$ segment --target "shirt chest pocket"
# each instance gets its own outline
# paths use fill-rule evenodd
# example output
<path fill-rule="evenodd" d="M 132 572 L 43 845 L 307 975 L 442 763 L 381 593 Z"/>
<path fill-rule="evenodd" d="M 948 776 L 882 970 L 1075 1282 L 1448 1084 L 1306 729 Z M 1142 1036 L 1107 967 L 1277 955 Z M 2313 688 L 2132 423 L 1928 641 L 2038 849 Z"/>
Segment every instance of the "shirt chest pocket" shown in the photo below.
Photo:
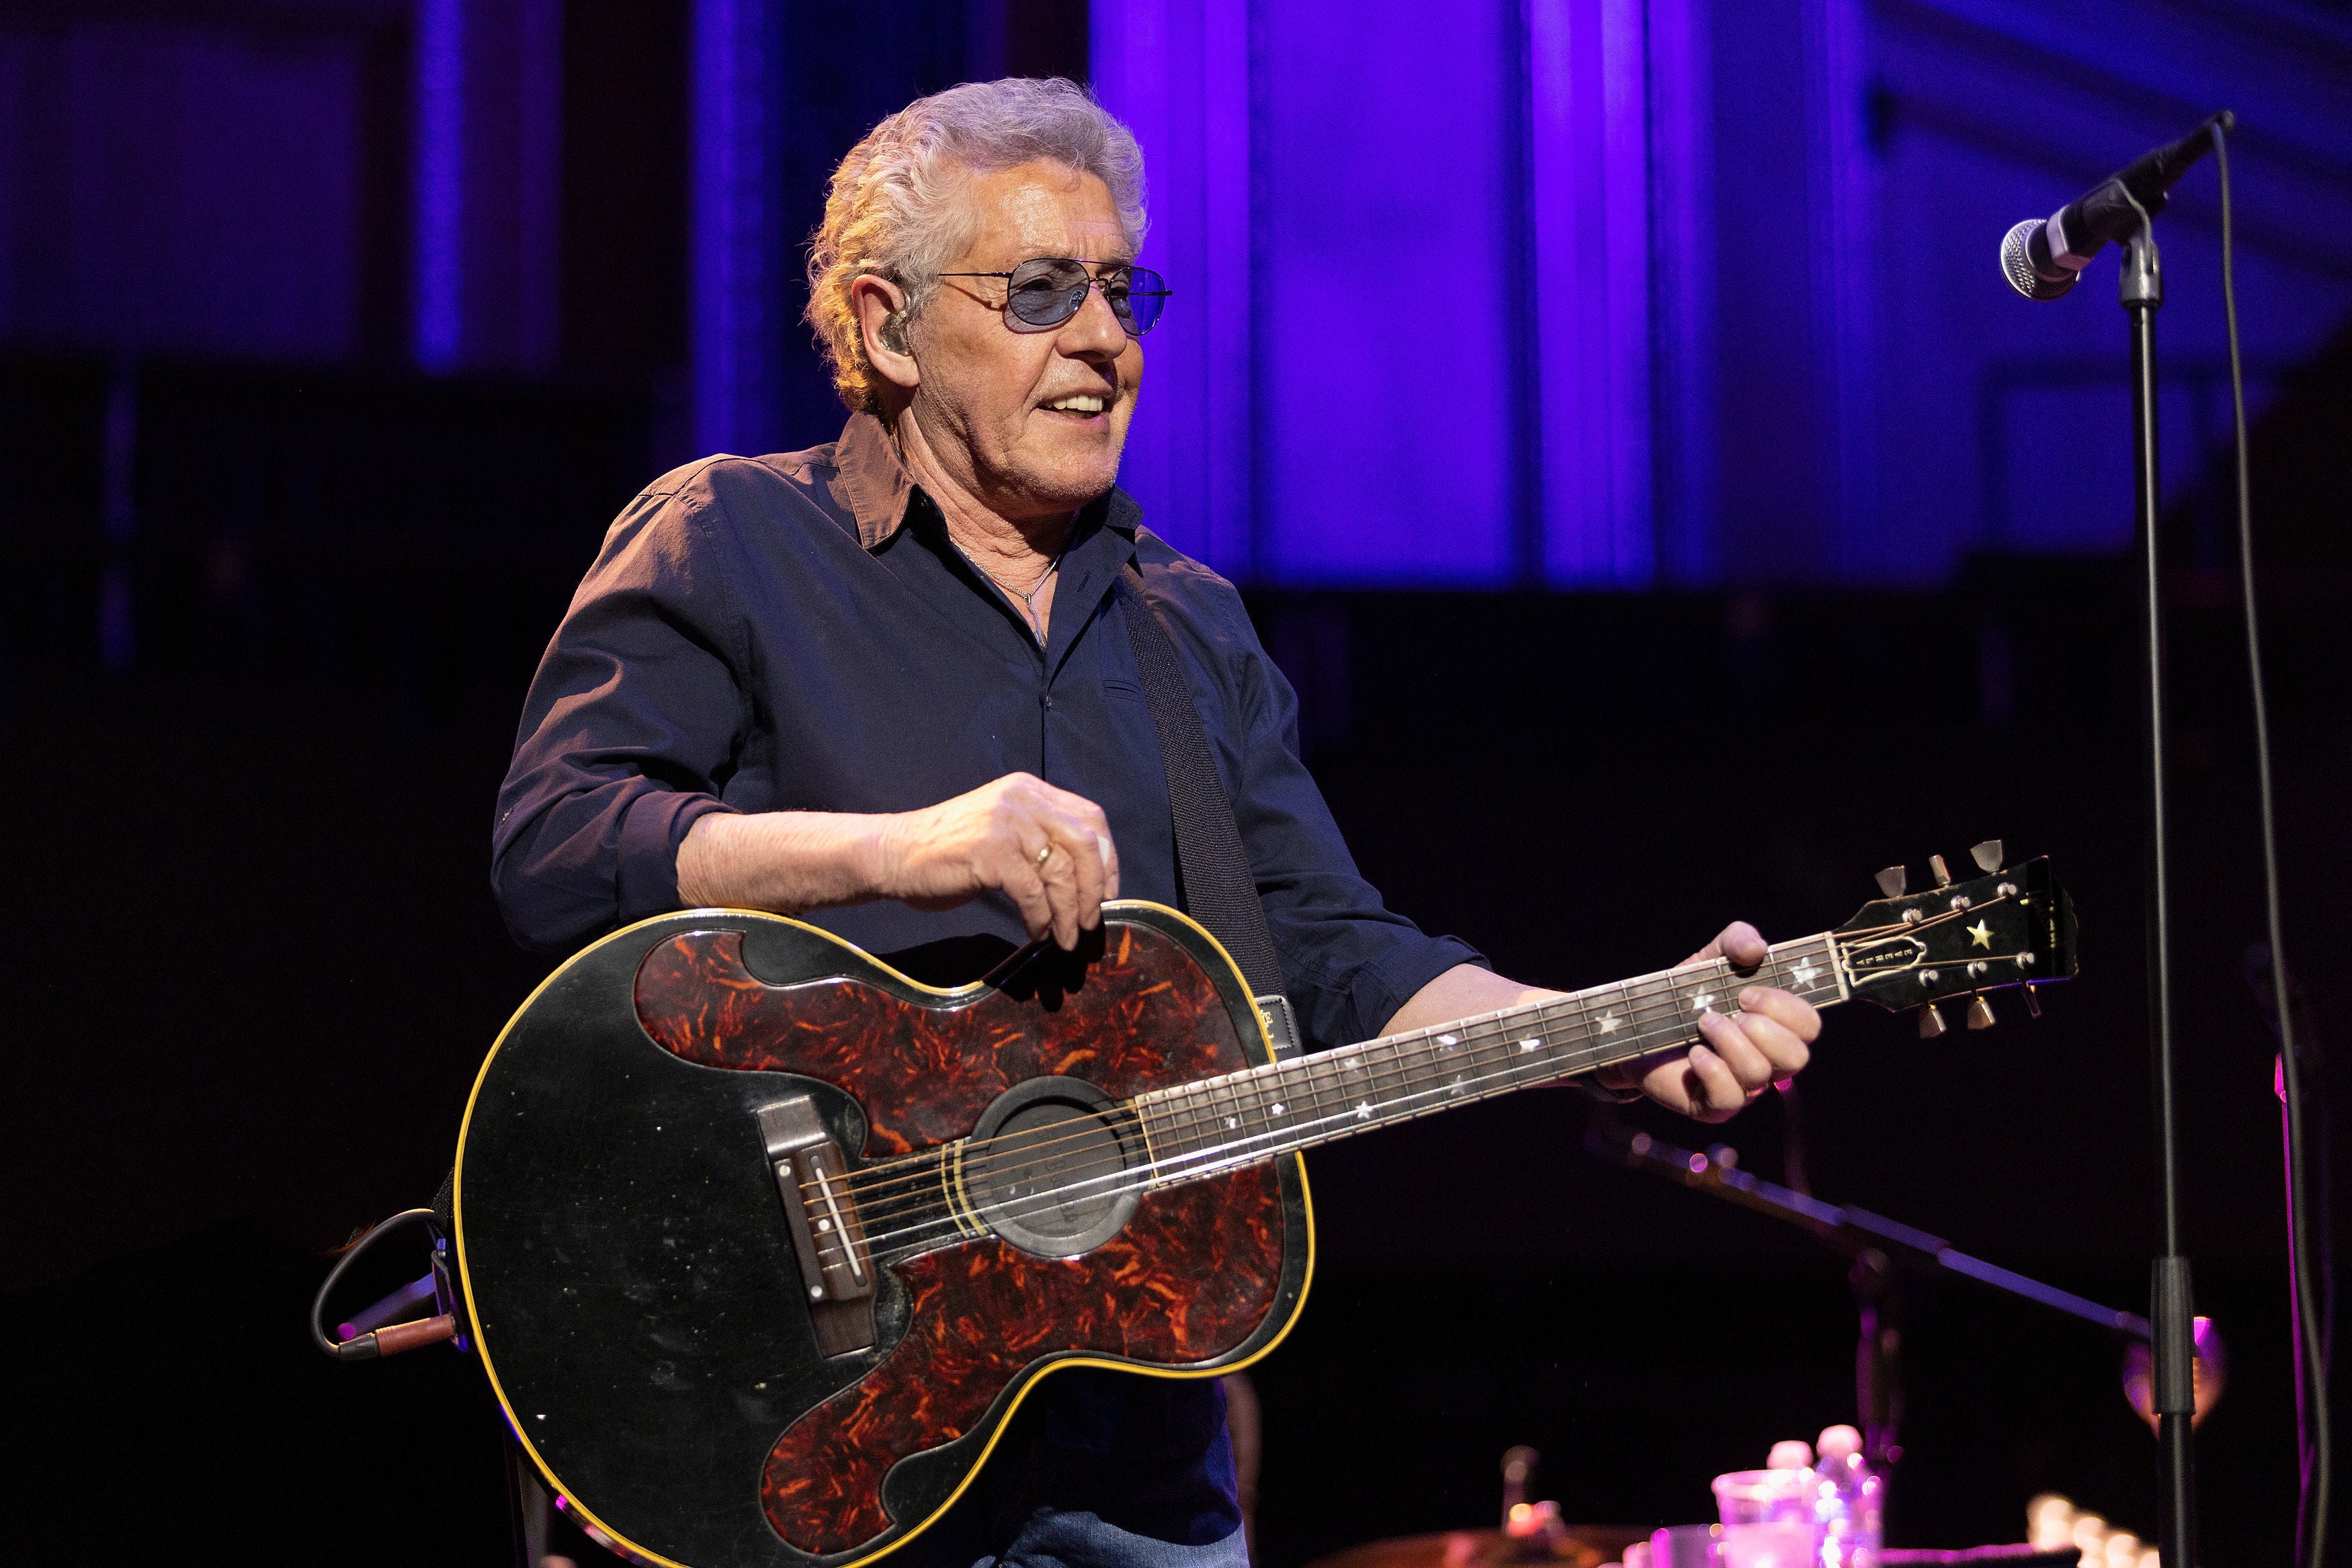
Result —
<path fill-rule="evenodd" d="M 1139 685 L 1131 682 L 1117 678 L 1108 678 L 1102 682 L 1102 690 L 1107 698 L 1141 705 L 1147 704 L 1146 695 Z"/>

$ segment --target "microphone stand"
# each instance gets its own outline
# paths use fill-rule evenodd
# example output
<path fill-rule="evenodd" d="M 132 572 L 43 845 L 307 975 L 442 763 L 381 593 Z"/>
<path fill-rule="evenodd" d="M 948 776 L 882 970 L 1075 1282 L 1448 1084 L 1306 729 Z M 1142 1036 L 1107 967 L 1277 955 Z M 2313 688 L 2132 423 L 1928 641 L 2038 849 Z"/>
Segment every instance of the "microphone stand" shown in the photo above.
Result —
<path fill-rule="evenodd" d="M 1803 1228 L 1832 1249 L 1855 1260 L 1851 1276 L 1862 1321 L 1856 1366 L 1858 1415 L 1865 1431 L 1865 1458 L 1884 1474 L 1901 1455 L 1895 1427 L 1903 1406 L 1899 1380 L 1899 1340 L 1885 1332 L 1896 1308 L 1895 1262 L 1958 1275 L 2050 1310 L 2141 1341 L 2151 1338 L 2151 1323 L 2136 1313 L 2113 1309 L 1961 1252 L 1942 1239 L 1859 1207 L 1832 1205 L 1738 1169 L 1737 1150 L 1719 1144 L 1699 1154 L 1624 1127 L 1607 1108 L 1597 1108 L 1587 1125 L 1583 1146 L 1597 1157 L 1664 1177 Z"/>
<path fill-rule="evenodd" d="M 2158 488 L 2155 316 L 2163 300 L 2160 262 L 2148 215 L 2142 207 L 2140 231 L 2124 243 L 2118 300 L 2130 318 L 2137 530 L 2144 561 L 2147 676 L 2150 1014 L 2163 1250 L 2151 1266 L 2152 1406 L 2158 1419 L 2162 1502 L 2159 1547 L 2164 1568 L 2189 1568 L 2196 1562 L 2192 1417 L 2194 1410 L 2193 1302 L 2189 1260 L 2181 1253 L 2169 946 L 2163 637 L 2158 517 Z"/>

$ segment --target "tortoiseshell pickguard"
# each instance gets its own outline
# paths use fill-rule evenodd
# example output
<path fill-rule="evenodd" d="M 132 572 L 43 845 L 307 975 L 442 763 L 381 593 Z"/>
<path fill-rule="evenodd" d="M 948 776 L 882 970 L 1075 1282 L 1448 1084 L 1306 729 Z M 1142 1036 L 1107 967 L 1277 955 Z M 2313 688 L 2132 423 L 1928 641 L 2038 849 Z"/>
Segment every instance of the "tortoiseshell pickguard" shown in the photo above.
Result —
<path fill-rule="evenodd" d="M 911 1312 L 907 1333 L 877 1368 L 797 1419 L 778 1439 L 763 1469 L 762 1502 L 771 1523 L 785 1542 L 812 1555 L 846 1552 L 891 1528 L 880 1486 L 892 1464 L 969 1433 L 1011 1381 L 1046 1356 L 1092 1353 L 1173 1366 L 1209 1361 L 1245 1342 L 1274 1305 L 1282 1272 L 1285 1229 L 1279 1183 L 1263 1166 L 1144 1196 L 1120 1235 L 1079 1260 L 1041 1260 L 992 1236 L 898 1264 Z M 648 952 L 635 983 L 638 1019 L 656 1042 L 686 1060 L 709 1066 L 794 1072 L 833 1083 L 859 1101 L 869 1122 L 868 1155 L 897 1155 L 964 1136 L 992 1100 L 1016 1082 L 1045 1074 L 1083 1078 L 1118 1098 L 1250 1066 L 1214 985 L 1181 945 L 1150 926 L 1115 923 L 1084 986 L 1058 996 L 1053 1008 L 992 989 L 946 1005 L 921 1005 L 851 977 L 772 987 L 744 967 L 740 933 L 716 930 L 677 936 Z"/>

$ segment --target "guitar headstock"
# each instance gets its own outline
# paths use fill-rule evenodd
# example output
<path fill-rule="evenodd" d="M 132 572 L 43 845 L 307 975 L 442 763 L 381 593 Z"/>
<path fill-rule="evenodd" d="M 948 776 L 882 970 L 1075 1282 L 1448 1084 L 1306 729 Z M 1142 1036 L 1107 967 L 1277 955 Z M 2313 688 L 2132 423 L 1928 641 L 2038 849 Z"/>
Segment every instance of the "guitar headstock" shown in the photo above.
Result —
<path fill-rule="evenodd" d="M 1982 992 L 2025 986 L 2029 1009 L 2039 1013 L 2031 987 L 2072 977 L 2077 970 L 2073 905 L 2044 856 L 2004 870 L 2000 840 L 1977 845 L 1972 854 L 1983 874 L 1966 882 L 1952 881 L 1940 856 L 1930 857 L 1936 886 L 1915 894 L 1906 892 L 1907 870 L 1898 865 L 1877 873 L 1883 897 L 1864 905 L 1852 920 L 1831 935 L 1850 996 L 1897 1010 L 1925 1006 L 1920 1026 L 1922 1036 L 1940 1035 L 1946 1029 L 1937 1001 L 1971 995 L 1967 1021 L 1971 1029 L 1990 1027 L 1994 1018 Z"/>

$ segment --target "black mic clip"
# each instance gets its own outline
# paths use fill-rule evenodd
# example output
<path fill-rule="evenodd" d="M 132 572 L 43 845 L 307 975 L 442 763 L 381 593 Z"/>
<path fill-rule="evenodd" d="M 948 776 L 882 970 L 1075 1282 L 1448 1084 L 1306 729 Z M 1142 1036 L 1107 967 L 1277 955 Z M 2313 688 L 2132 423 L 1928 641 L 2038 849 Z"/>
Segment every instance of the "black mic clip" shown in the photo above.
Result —
<path fill-rule="evenodd" d="M 2070 291 L 2079 275 L 2107 243 L 2126 243 L 2165 207 L 2170 187 L 2210 149 L 2214 127 L 2226 133 L 2234 127 L 2234 115 L 2223 109 L 2179 141 L 2153 150 L 2046 219 L 2027 220 L 2011 227 L 2001 245 L 2003 277 L 2024 298 L 2053 300 Z"/>

